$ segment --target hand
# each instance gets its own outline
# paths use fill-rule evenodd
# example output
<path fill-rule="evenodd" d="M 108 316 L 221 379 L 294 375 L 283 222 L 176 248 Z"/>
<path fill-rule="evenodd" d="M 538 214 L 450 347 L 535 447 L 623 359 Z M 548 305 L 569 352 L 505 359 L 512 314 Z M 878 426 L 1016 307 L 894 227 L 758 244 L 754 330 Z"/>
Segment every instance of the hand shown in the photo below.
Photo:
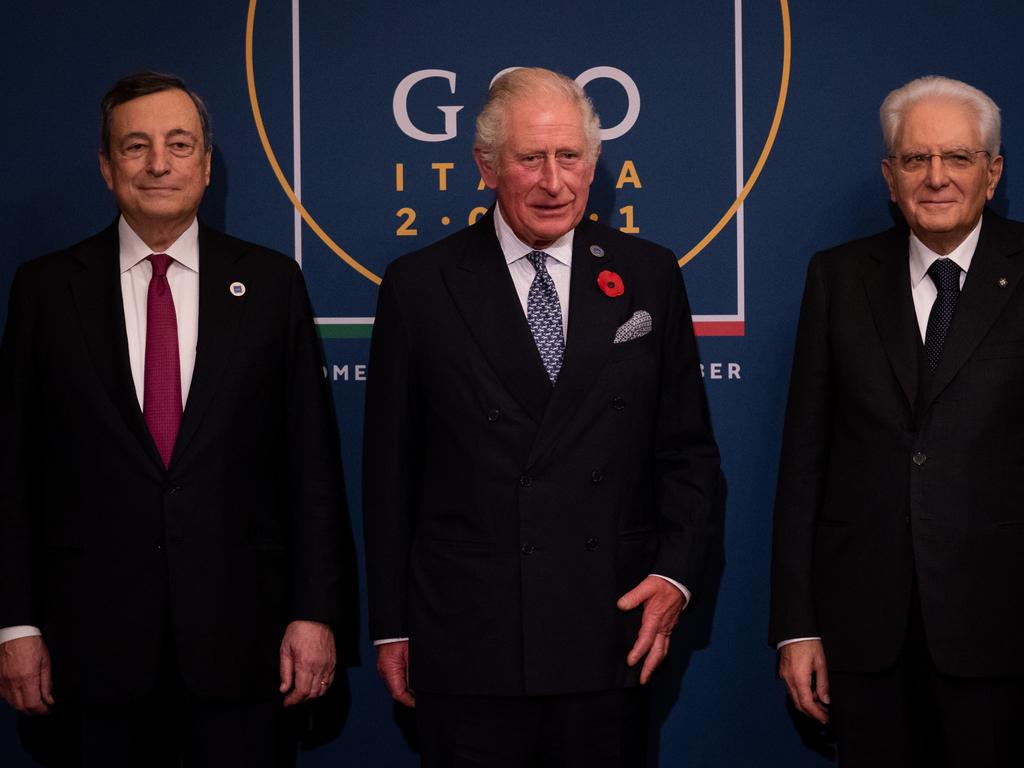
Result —
<path fill-rule="evenodd" d="M 788 643 L 779 650 L 779 675 L 786 685 L 790 698 L 798 711 L 824 724 L 829 721 L 827 707 L 830 703 L 828 674 L 822 640 L 813 639 Z"/>
<path fill-rule="evenodd" d="M 0 644 L 0 695 L 17 711 L 30 714 L 45 714 L 53 704 L 51 668 L 48 650 L 42 638 L 38 635 L 19 638 Z"/>
<path fill-rule="evenodd" d="M 627 656 L 627 664 L 632 667 L 644 658 L 640 679 L 640 684 L 646 684 L 654 671 L 667 655 L 671 633 L 685 604 L 685 597 L 679 589 L 664 579 L 651 574 L 636 587 L 618 599 L 617 606 L 621 611 L 629 611 L 643 604 L 641 625 L 637 639 Z"/>
<path fill-rule="evenodd" d="M 384 681 L 392 698 L 407 707 L 415 707 L 414 692 L 409 688 L 408 667 L 408 648 L 409 644 L 407 640 L 381 644 L 377 647 L 377 670 L 380 676 Z"/>
<path fill-rule="evenodd" d="M 280 693 L 287 694 L 283 703 L 286 707 L 319 697 L 324 694 L 333 681 L 336 665 L 336 652 L 333 631 L 327 624 L 310 621 L 292 621 L 286 628 L 280 649 Z"/>

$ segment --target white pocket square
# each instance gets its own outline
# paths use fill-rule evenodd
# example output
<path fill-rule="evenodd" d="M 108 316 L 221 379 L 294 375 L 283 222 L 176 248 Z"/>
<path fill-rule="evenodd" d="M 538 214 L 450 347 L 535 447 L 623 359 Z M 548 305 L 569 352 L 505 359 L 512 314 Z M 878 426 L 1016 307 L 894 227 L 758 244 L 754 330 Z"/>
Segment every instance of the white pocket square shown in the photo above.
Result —
<path fill-rule="evenodd" d="M 644 310 L 637 310 L 631 317 L 616 330 L 613 343 L 618 344 L 634 340 L 642 337 L 651 332 L 653 326 L 651 314 Z"/>

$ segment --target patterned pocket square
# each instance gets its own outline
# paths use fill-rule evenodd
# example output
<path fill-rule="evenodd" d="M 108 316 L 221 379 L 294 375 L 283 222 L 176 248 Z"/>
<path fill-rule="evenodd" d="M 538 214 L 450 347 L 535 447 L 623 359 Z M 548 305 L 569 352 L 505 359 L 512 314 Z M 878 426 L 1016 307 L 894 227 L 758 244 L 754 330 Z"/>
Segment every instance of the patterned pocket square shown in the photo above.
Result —
<path fill-rule="evenodd" d="M 618 344 L 634 340 L 642 337 L 651 332 L 653 326 L 651 314 L 644 310 L 637 310 L 629 319 L 616 330 L 613 343 Z"/>

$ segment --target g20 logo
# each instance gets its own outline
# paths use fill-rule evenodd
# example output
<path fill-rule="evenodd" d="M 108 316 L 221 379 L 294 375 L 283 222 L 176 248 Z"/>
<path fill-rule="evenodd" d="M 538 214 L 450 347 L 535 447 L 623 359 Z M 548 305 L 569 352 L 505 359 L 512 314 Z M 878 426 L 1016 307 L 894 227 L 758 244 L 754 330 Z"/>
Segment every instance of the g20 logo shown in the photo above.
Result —
<path fill-rule="evenodd" d="M 442 79 L 446 81 L 452 96 L 456 93 L 457 74 L 453 71 L 437 69 L 425 69 L 412 72 L 399 82 L 394 92 L 392 104 L 393 113 L 396 123 L 403 133 L 415 140 L 425 142 L 442 142 L 454 139 L 458 136 L 458 113 L 463 109 L 463 105 L 438 105 L 437 109 L 443 114 L 443 130 L 439 132 L 430 132 L 413 124 L 408 112 L 408 98 L 414 87 L 426 80 L 433 79 Z M 606 141 L 618 138 L 626 134 L 636 122 L 640 109 L 640 93 L 634 80 L 623 70 L 607 66 L 598 66 L 586 70 L 574 79 L 583 88 L 596 79 L 609 79 L 619 84 L 627 96 L 627 109 L 624 117 L 616 126 L 601 128 L 601 140 Z M 517 68 L 511 67 L 500 71 L 491 79 L 491 85 L 500 76 Z"/>

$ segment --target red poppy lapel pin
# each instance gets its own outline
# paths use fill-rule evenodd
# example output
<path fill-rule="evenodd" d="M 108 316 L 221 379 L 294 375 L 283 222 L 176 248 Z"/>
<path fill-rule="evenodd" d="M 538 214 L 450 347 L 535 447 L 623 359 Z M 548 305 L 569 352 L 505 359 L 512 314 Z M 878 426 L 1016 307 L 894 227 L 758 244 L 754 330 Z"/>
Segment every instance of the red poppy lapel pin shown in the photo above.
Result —
<path fill-rule="evenodd" d="M 601 291 L 607 296 L 611 298 L 618 297 L 624 293 L 624 286 L 621 277 L 615 272 L 608 270 L 604 270 L 599 273 L 597 280 L 598 285 Z"/>

